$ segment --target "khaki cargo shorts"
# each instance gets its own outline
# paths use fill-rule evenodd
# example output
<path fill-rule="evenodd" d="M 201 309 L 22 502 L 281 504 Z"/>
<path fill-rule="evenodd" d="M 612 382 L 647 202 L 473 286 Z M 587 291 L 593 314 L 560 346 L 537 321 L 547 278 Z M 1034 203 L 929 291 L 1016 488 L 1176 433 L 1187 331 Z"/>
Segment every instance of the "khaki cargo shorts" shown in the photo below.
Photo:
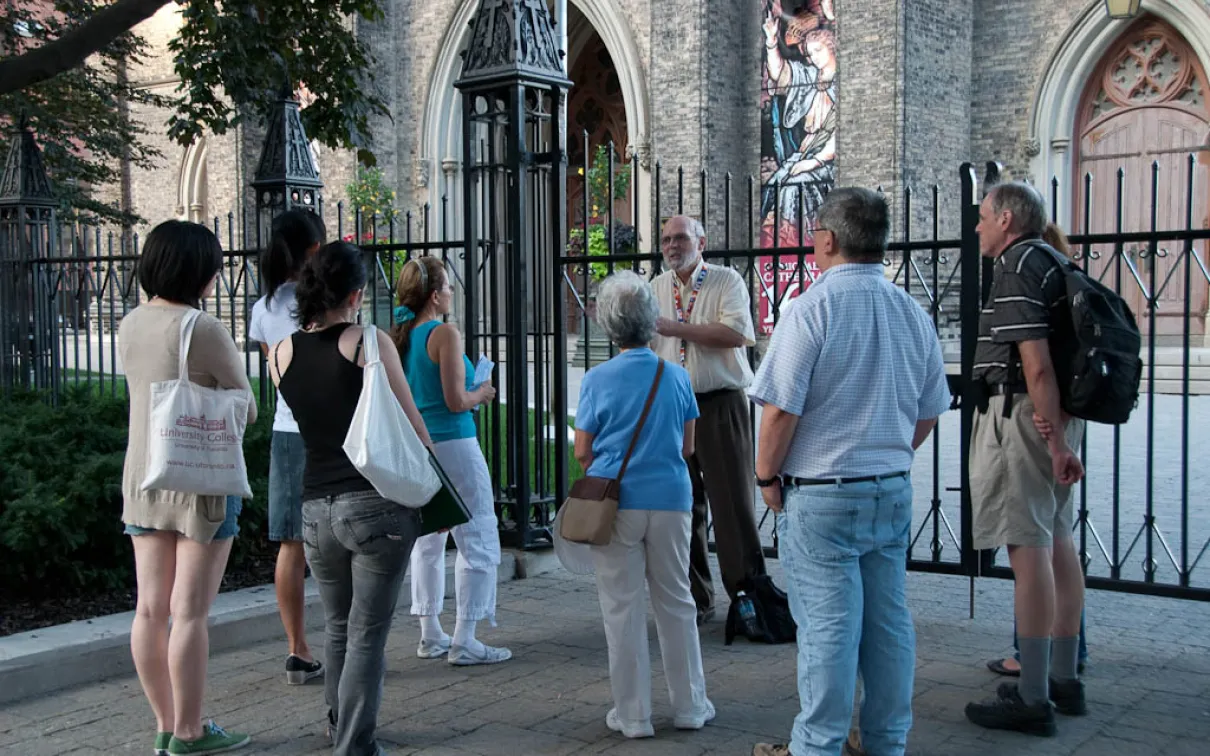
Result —
<path fill-rule="evenodd" d="M 1005 396 L 991 396 L 987 413 L 975 413 L 970 450 L 970 480 L 973 516 L 973 547 L 982 550 L 1006 546 L 1051 547 L 1056 533 L 1071 535 L 1074 525 L 1072 486 L 1059 485 L 1053 478 L 1050 454 L 1046 443 L 1033 424 L 1034 403 L 1025 395 L 1019 394 L 1014 397 L 1011 417 L 1003 417 Z M 1078 454 L 1085 421 L 1072 419 L 1065 430 L 1068 443 Z"/>

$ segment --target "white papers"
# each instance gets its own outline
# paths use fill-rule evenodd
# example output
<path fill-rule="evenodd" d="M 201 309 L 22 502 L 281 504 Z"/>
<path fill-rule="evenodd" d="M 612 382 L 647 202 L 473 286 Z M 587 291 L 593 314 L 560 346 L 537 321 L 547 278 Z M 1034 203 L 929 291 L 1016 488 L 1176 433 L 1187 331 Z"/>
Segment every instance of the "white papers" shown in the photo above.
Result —
<path fill-rule="evenodd" d="M 472 384 L 475 388 L 482 385 L 491 379 L 492 372 L 496 364 L 485 355 L 481 353 L 479 360 L 475 368 Z"/>

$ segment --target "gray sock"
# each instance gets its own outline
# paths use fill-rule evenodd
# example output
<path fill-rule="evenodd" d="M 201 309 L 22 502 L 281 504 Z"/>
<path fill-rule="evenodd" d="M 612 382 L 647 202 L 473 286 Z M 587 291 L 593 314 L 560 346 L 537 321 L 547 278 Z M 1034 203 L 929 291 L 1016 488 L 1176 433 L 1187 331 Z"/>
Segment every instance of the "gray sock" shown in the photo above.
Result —
<path fill-rule="evenodd" d="M 1021 674 L 1018 689 L 1025 704 L 1036 705 L 1049 700 L 1048 684 L 1051 644 L 1051 637 L 1035 638 L 1019 637 Z"/>
<path fill-rule="evenodd" d="M 1070 681 L 1078 678 L 1078 658 L 1079 640 L 1078 636 L 1064 638 L 1055 637 L 1052 642 L 1050 671 L 1053 678 L 1059 681 Z"/>

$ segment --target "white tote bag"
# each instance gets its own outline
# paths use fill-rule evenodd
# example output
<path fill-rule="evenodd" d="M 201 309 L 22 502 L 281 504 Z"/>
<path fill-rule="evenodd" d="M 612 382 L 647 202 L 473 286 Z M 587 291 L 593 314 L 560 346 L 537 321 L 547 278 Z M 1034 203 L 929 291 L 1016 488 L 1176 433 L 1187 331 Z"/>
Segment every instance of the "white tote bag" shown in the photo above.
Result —
<path fill-rule="evenodd" d="M 141 490 L 165 490 L 212 496 L 229 495 L 252 498 L 243 451 L 243 442 L 251 397 L 246 390 L 206 388 L 189 381 L 188 357 L 192 336 L 200 311 L 190 308 L 181 319 L 179 342 L 179 378 L 151 384 L 151 406 L 148 441 L 148 473 L 141 486 Z"/>
<path fill-rule="evenodd" d="M 389 384 L 388 376 L 380 358 L 376 327 L 371 325 L 364 328 L 363 345 L 365 364 L 362 390 L 342 448 L 354 466 L 374 487 L 383 498 L 410 508 L 421 508 L 430 501 L 442 485 L 429 460 L 429 454 L 403 410 Z"/>

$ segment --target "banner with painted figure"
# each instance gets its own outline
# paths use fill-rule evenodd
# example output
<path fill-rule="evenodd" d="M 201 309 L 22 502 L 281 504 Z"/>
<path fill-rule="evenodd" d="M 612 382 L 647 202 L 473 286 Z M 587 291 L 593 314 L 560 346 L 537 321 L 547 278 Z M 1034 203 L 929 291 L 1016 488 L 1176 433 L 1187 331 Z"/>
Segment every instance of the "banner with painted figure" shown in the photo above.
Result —
<path fill-rule="evenodd" d="M 761 248 L 810 246 L 813 242 L 816 212 L 835 182 L 836 131 L 838 126 L 836 81 L 837 63 L 836 17 L 833 0 L 766 0 L 762 29 L 761 150 Z M 780 259 L 775 270 L 773 257 L 760 258 L 760 332 L 772 333 L 774 302 L 784 303 L 799 294 L 809 283 L 811 277 L 800 271 L 796 254 Z M 812 254 L 805 257 L 804 266 L 812 277 L 818 273 Z"/>

